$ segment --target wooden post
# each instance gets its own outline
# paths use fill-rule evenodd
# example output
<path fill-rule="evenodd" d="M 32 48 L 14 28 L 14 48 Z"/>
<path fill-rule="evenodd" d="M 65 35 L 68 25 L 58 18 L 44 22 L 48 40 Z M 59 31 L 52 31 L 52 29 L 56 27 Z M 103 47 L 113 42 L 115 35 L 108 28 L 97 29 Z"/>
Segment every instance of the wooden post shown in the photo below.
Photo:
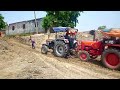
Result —
<path fill-rule="evenodd" d="M 7 26 L 8 32 L 8 37 L 10 35 L 9 32 L 9 25 Z M 10 37 L 9 38 L 10 40 Z"/>
<path fill-rule="evenodd" d="M 35 23 L 35 27 L 36 25 L 35 30 L 36 28 L 36 32 L 38 35 L 37 23 L 36 18 L 36 14 L 34 10 Z"/>

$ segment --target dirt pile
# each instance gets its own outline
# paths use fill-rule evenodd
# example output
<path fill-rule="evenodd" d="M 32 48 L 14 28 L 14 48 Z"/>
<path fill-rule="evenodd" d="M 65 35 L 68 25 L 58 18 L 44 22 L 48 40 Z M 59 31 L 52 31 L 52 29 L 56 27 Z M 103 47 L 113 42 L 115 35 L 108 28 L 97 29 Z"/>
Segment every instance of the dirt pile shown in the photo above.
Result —
<path fill-rule="evenodd" d="M 4 54 L 6 52 L 10 49 L 9 47 L 9 43 L 5 40 L 4 39 L 0 39 L 0 55 Z"/>
<path fill-rule="evenodd" d="M 79 32 L 78 32 L 77 36 L 77 40 L 93 40 L 93 36 L 87 33 Z"/>
<path fill-rule="evenodd" d="M 34 34 L 36 35 L 31 35 L 31 38 L 35 40 L 35 46 L 38 48 L 40 48 L 43 43 L 46 43 L 47 38 L 48 40 L 48 35 L 46 34 Z M 23 37 L 16 36 L 15 39 L 19 41 L 21 43 L 31 46 L 31 41 L 29 40 L 30 38 L 30 36 L 21 36 Z M 55 34 L 51 34 L 49 38 L 50 39 L 55 39 Z"/>

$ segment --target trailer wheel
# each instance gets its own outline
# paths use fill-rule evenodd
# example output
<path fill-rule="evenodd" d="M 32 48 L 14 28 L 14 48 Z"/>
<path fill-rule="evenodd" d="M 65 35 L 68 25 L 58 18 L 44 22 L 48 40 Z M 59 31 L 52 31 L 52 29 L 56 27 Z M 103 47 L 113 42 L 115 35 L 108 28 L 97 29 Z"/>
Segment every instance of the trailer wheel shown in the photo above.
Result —
<path fill-rule="evenodd" d="M 45 45 L 43 45 L 41 49 L 41 53 L 43 54 L 47 54 L 48 50 L 48 47 Z"/>
<path fill-rule="evenodd" d="M 88 52 L 86 51 L 79 51 L 78 56 L 80 60 L 85 61 L 86 61 L 90 60 L 90 56 Z"/>
<path fill-rule="evenodd" d="M 119 51 L 115 49 L 108 49 L 104 51 L 102 55 L 102 62 L 104 66 L 110 69 L 119 70 L 120 68 L 120 51 Z"/>

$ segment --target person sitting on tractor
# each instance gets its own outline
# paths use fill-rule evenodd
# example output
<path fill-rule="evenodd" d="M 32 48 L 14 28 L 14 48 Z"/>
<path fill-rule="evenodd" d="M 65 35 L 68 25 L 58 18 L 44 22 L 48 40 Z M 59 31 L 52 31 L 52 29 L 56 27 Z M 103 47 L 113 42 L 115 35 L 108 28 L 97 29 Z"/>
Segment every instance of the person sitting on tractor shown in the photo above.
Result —
<path fill-rule="evenodd" d="M 64 35 L 65 39 L 67 39 L 69 42 L 69 49 L 67 53 L 64 57 L 67 58 L 70 56 L 70 52 L 71 44 L 70 45 L 71 40 L 70 37 L 71 39 L 70 34 L 70 33 L 68 29 L 66 31 L 65 37 Z"/>
<path fill-rule="evenodd" d="M 66 40 L 67 39 L 69 42 L 69 49 L 73 48 L 72 47 L 72 41 L 71 34 L 69 30 L 66 30 L 66 35 L 64 36 Z"/>
<path fill-rule="evenodd" d="M 69 42 L 69 49 L 74 49 L 75 47 L 75 45 L 74 45 L 76 42 L 76 35 L 78 31 L 78 30 L 74 32 L 70 32 L 68 29 L 66 32 L 66 35 L 64 36 L 66 40 L 67 38 Z"/>
<path fill-rule="evenodd" d="M 75 50 L 75 45 L 76 37 L 75 37 L 77 32 L 75 32 L 73 33 L 68 30 L 66 31 L 66 35 L 64 36 L 66 40 L 67 38 L 69 42 L 69 49 L 67 55 L 66 53 L 66 57 L 69 56 L 73 55 L 72 54 L 71 52 L 74 48 Z"/>

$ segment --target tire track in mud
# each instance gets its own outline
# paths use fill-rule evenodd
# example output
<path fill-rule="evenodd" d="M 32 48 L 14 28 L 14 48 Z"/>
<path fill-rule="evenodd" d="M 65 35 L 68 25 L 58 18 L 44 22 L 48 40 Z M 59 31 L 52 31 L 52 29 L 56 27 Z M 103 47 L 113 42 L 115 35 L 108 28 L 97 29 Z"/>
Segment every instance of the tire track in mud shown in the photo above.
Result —
<path fill-rule="evenodd" d="M 65 78 L 63 77 L 67 78 L 59 72 L 55 67 L 50 64 L 46 62 L 44 62 L 46 61 L 42 59 L 44 58 L 40 56 L 40 53 L 39 51 L 36 51 L 27 46 L 23 44 L 20 44 L 16 42 L 13 42 L 15 46 L 16 44 L 17 46 L 25 49 L 26 50 L 30 51 L 33 55 L 33 56 L 38 58 L 39 56 L 39 60 L 35 60 L 35 62 L 39 62 L 40 61 L 41 62 L 42 60 L 42 63 L 47 64 L 45 65 L 50 66 L 48 67 L 54 70 L 52 71 L 56 71 L 54 72 L 60 76 L 58 77 Z M 35 54 L 38 53 L 39 53 L 39 54 Z M 36 57 L 36 55 L 37 55 L 37 56 Z"/>
<path fill-rule="evenodd" d="M 92 75 L 94 76 L 95 74 L 99 76 L 98 78 L 100 78 L 105 79 L 103 78 L 108 79 L 114 79 L 112 78 L 116 79 L 120 79 L 120 71 L 115 70 L 111 70 L 107 68 L 103 67 L 105 66 L 99 65 L 102 64 L 98 61 L 93 61 L 95 60 L 88 62 L 84 62 L 79 60 L 78 58 L 72 59 L 71 58 L 66 60 L 66 59 L 59 58 L 57 59 L 58 58 L 54 57 L 58 60 L 62 62 L 66 62 L 71 64 L 71 66 L 77 65 L 75 67 L 77 66 L 79 68 L 83 68 L 87 70 L 88 71 L 90 71 L 90 73 L 86 72 L 89 74 L 94 73 L 96 73 Z M 92 62 L 97 62 L 97 64 L 96 64 Z M 48 57 L 51 56 L 53 55 L 48 55 Z M 83 72 L 85 72 L 84 70 Z M 98 64 L 99 63 L 101 64 Z"/>
<path fill-rule="evenodd" d="M 106 79 L 115 78 L 115 77 L 110 76 L 102 74 L 103 73 L 98 73 L 85 68 L 80 66 L 74 65 L 76 64 L 61 62 L 57 62 L 56 68 L 60 70 L 58 71 L 61 71 L 69 77 L 69 78 L 78 78 L 83 79 L 81 78 L 90 79 L 98 79 L 96 78 L 100 79 L 99 78 L 103 79 L 106 78 Z M 54 65 L 56 61 L 55 60 L 53 61 L 52 62 L 47 59 L 46 58 L 47 62 L 48 62 L 52 64 L 53 65 Z M 67 72 L 71 74 L 71 77 L 68 76 L 70 75 L 67 75 Z M 53 58 L 49 59 L 52 60 L 52 59 Z"/>
<path fill-rule="evenodd" d="M 53 60 L 53 58 L 48 58 L 40 53 L 39 51 L 34 51 L 32 50 L 33 51 L 32 53 L 35 52 L 34 54 L 36 54 L 38 57 L 41 58 L 40 60 L 42 60 L 43 62 L 49 66 L 54 69 L 53 70 L 57 71 L 60 74 L 66 78 L 78 78 L 78 75 L 80 71 L 78 71 L 76 72 L 75 69 L 74 70 L 71 69 L 71 70 L 69 70 L 69 67 L 72 67 L 68 65 L 69 67 L 66 68 L 66 65 L 63 65 L 63 64 L 67 64 L 67 63 L 62 63 L 60 61 Z M 71 72 L 72 71 L 72 72 L 75 72 L 74 74 L 72 73 L 71 74 L 68 74 L 66 72 Z M 83 72 L 84 73 L 84 76 L 82 78 L 85 77 L 85 72 Z M 31 50 L 26 48 L 24 49 Z M 18 45 L 22 47 L 21 45 Z M 37 53 L 39 53 L 38 55 Z M 57 62 L 56 64 L 55 62 Z M 75 75 L 75 77 L 73 77 Z M 86 76 L 87 78 L 88 76 Z M 42 59 L 41 56 L 42 56 Z M 45 58 L 43 59 L 43 58 Z M 59 64 L 61 64 L 59 65 Z M 65 74 L 63 75 L 63 74 Z M 66 76 L 66 75 L 68 75 Z M 72 75 L 73 74 L 73 75 Z M 87 75 L 87 74 L 86 74 Z M 80 76 L 79 77 L 80 77 Z"/>
<path fill-rule="evenodd" d="M 30 51 L 35 54 L 38 58 L 41 58 L 39 59 L 43 61 L 41 62 L 43 62 L 48 66 L 52 68 L 56 73 L 57 71 L 57 74 L 63 78 L 74 78 L 72 79 L 77 78 L 83 79 L 81 78 L 86 79 L 93 79 L 91 78 L 95 79 L 99 78 L 97 79 L 105 79 L 103 78 L 107 79 L 116 78 L 116 77 L 111 76 L 108 74 L 106 75 L 99 72 L 99 73 L 89 69 L 85 68 L 81 66 L 79 66 L 73 63 L 68 63 L 68 62 L 65 58 L 66 62 L 64 62 L 57 60 L 56 56 L 55 58 L 53 57 L 49 57 L 48 55 L 44 55 L 40 53 L 40 49 L 33 50 L 31 49 L 27 46 L 22 44 L 23 45 L 18 45 L 22 47 L 22 48 L 26 48 L 25 49 Z"/>

